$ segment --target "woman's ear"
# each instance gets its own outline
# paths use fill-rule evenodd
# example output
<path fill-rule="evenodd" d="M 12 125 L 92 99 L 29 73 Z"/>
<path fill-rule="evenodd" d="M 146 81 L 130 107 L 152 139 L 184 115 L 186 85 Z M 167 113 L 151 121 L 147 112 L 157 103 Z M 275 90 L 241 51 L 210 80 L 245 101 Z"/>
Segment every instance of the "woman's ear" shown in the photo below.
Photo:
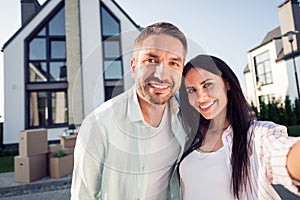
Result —
<path fill-rule="evenodd" d="M 227 81 L 224 83 L 226 84 L 226 88 L 227 90 L 231 90 L 231 87 L 229 82 Z"/>

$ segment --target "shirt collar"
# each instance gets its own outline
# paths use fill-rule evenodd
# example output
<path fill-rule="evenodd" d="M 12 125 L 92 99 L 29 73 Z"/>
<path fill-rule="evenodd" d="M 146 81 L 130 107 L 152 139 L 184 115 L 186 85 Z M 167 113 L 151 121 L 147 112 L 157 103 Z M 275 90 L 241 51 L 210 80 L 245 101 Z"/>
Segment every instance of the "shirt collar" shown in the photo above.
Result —
<path fill-rule="evenodd" d="M 135 122 L 144 120 L 138 99 L 137 95 L 136 86 L 134 85 L 131 89 L 130 96 L 128 99 L 128 116 L 131 121 Z M 172 97 L 169 101 L 170 105 L 170 111 L 172 116 L 177 115 L 179 111 L 179 104 L 176 98 Z"/>

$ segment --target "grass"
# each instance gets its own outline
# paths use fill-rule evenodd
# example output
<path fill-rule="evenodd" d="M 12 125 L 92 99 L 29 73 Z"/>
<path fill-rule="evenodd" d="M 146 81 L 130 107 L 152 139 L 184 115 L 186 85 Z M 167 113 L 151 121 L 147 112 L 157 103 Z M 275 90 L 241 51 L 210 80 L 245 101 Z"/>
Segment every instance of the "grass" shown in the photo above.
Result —
<path fill-rule="evenodd" d="M 12 156 L 7 156 L 3 157 L 0 157 L 0 173 L 5 172 L 13 172 L 14 170 L 14 157 Z"/>
<path fill-rule="evenodd" d="M 300 136 L 300 125 L 296 125 L 294 126 L 289 126 L 288 129 L 288 134 L 291 136 L 298 136 L 296 137 Z"/>

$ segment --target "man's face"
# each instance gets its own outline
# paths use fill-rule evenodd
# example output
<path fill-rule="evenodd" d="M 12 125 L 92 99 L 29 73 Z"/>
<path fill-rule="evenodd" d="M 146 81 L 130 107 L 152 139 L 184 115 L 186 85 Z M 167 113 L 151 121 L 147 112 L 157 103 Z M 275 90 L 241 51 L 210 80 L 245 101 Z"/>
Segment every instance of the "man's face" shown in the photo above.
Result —
<path fill-rule="evenodd" d="M 177 39 L 167 35 L 162 34 L 158 35 L 152 35 L 146 38 L 142 43 L 140 47 L 134 54 L 134 58 L 132 58 L 130 63 L 132 72 L 134 76 L 137 88 L 137 92 L 140 98 L 141 98 L 149 103 L 161 105 L 166 103 L 174 94 L 178 90 L 180 86 L 181 80 L 181 76 L 184 64 L 184 57 L 185 53 L 184 48 L 181 42 Z"/>

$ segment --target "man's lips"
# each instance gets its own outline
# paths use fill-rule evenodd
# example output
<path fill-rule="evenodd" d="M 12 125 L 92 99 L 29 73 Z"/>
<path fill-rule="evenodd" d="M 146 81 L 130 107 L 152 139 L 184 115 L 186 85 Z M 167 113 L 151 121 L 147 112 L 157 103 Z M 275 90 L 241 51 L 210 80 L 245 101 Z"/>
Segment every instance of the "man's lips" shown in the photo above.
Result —
<path fill-rule="evenodd" d="M 150 85 L 152 88 L 159 89 L 163 90 L 164 89 L 170 88 L 170 84 L 168 84 L 154 83 L 151 82 L 147 84 Z"/>

